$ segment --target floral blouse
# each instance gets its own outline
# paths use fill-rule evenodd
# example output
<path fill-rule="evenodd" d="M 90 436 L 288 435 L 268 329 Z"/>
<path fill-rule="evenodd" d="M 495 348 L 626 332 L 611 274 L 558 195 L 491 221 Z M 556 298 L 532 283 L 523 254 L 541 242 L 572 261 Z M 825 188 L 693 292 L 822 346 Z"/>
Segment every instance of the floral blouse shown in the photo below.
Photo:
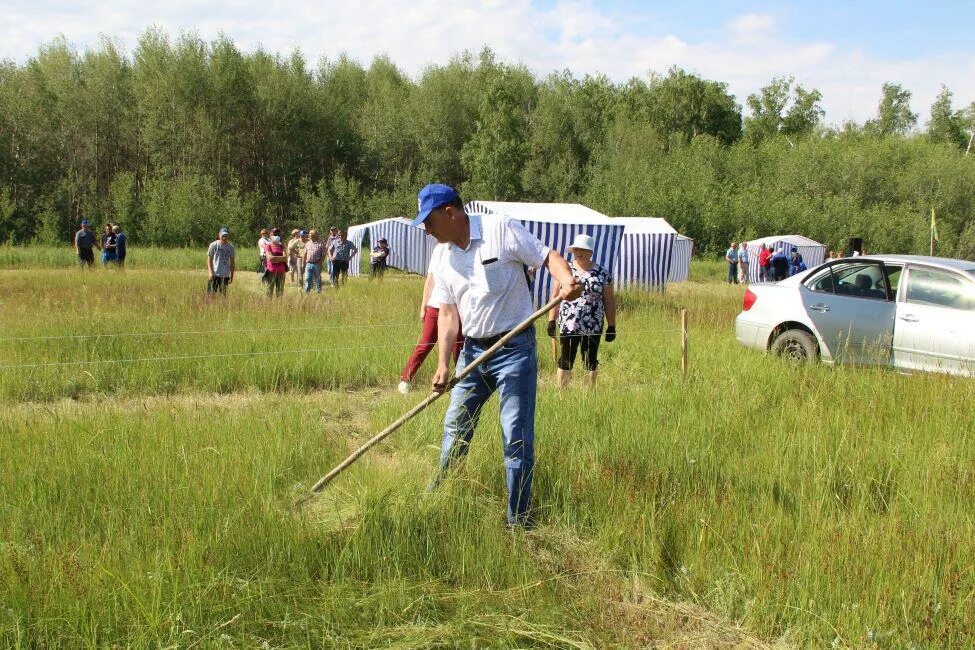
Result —
<path fill-rule="evenodd" d="M 573 334 L 596 335 L 602 333 L 605 314 L 604 289 L 613 282 L 608 271 L 595 262 L 589 272 L 578 269 L 575 265 L 571 265 L 573 276 L 583 285 L 583 291 L 580 297 L 572 301 L 562 301 L 559 310 L 559 330 L 561 334 Z"/>

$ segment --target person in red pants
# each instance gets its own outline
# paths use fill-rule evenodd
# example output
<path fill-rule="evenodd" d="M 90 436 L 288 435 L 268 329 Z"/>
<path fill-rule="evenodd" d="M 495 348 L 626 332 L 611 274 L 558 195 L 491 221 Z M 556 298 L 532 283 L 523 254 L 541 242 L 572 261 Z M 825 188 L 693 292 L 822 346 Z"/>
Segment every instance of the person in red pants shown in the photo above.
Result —
<path fill-rule="evenodd" d="M 422 331 L 420 337 L 409 358 L 401 374 L 398 389 L 400 393 L 405 394 L 409 393 L 412 387 L 412 380 L 419 368 L 436 344 L 438 339 L 439 299 L 434 295 L 434 276 L 436 265 L 445 247 L 439 244 L 433 252 L 424 287 L 422 306 L 420 310 L 420 318 L 422 325 Z M 463 333 L 459 331 L 454 346 L 453 355 L 455 365 L 464 341 Z"/>

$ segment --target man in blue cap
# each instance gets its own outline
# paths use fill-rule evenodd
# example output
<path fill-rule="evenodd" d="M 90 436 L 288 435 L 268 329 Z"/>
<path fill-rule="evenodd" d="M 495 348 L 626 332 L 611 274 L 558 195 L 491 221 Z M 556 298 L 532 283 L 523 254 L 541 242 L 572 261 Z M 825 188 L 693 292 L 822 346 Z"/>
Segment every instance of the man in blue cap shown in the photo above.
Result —
<path fill-rule="evenodd" d="M 81 220 L 80 230 L 76 232 L 74 242 L 79 265 L 83 268 L 92 268 L 94 260 L 93 248 L 99 245 L 94 233 L 90 228 L 90 223 L 88 219 Z"/>
<path fill-rule="evenodd" d="M 435 284 L 433 291 L 440 306 L 438 321 L 438 366 L 433 378 L 433 391 L 442 392 L 450 385 L 450 355 L 462 321 L 466 338 L 457 367 L 465 367 L 534 312 L 524 267 L 546 267 L 562 288 L 559 296 L 568 300 L 578 297 L 582 289 L 562 255 L 541 243 L 519 221 L 502 216 L 466 214 L 459 194 L 449 186 L 431 183 L 419 191 L 419 212 L 412 225 L 423 228 L 439 242 L 447 244 L 447 251 L 433 272 Z M 483 405 L 498 390 L 508 495 L 507 519 L 510 527 L 530 525 L 531 486 L 534 460 L 534 417 L 537 381 L 537 353 L 534 329 L 529 328 L 453 387 L 445 420 L 438 483 L 452 462 L 465 456 Z"/>

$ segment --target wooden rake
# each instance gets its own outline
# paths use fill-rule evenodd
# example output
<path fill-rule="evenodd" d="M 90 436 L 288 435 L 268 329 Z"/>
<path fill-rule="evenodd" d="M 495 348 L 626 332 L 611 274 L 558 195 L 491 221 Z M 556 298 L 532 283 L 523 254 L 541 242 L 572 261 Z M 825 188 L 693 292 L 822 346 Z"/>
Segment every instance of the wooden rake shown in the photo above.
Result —
<path fill-rule="evenodd" d="M 354 463 L 370 449 L 393 433 L 443 395 L 448 392 L 461 380 L 470 374 L 479 366 L 491 358 L 513 338 L 531 326 L 533 322 L 561 302 L 562 298 L 557 297 L 533 313 L 529 317 L 506 334 L 471 363 L 464 368 L 453 378 L 448 383 L 443 392 L 433 392 L 398 419 L 358 448 L 314 484 L 307 495 L 298 500 L 296 506 L 302 505 L 316 496 L 332 481 L 347 468 Z"/>

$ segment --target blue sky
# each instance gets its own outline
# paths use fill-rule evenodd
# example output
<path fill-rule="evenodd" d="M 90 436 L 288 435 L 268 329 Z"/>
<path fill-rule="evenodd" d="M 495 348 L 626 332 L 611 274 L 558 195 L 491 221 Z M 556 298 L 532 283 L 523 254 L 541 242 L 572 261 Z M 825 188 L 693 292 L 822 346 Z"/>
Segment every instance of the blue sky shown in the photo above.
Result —
<path fill-rule="evenodd" d="M 797 40 L 829 40 L 842 47 L 867 49 L 879 56 L 890 57 L 917 56 L 937 51 L 972 51 L 972 21 L 975 17 L 975 0 L 960 0 L 952 2 L 854 1 L 841 2 L 834 0 L 779 2 L 720 2 L 701 0 L 687 0 L 677 3 L 625 1 L 616 2 L 595 2 L 596 6 L 621 16 L 644 15 L 643 34 L 649 36 L 675 33 L 689 40 L 707 39 L 720 32 L 724 25 L 745 13 L 766 14 L 775 19 L 784 37 Z M 554 2 L 537 3 L 553 7 Z"/>
<path fill-rule="evenodd" d="M 770 1 L 738 2 L 687 0 L 682 2 L 579 0 L 382 0 L 295 2 L 291 0 L 226 0 L 206 3 L 178 0 L 152 4 L 139 0 L 104 2 L 52 0 L 3 0 L 5 21 L 0 30 L 0 56 L 21 62 L 61 33 L 80 51 L 97 45 L 101 34 L 110 35 L 130 52 L 146 27 L 157 26 L 174 35 L 189 29 L 209 40 L 224 32 L 246 51 L 259 47 L 286 54 L 298 47 L 312 64 L 322 57 L 333 59 L 344 52 L 366 63 L 383 52 L 410 74 L 416 75 L 429 63 L 445 63 L 453 52 L 490 46 L 504 61 L 524 63 L 540 75 L 567 68 L 576 74 L 603 73 L 619 81 L 676 65 L 711 79 L 727 82 L 740 103 L 776 76 L 794 76 L 804 87 L 822 90 L 827 123 L 840 124 L 849 119 L 862 121 L 874 115 L 882 83 L 893 80 L 910 90 L 922 125 L 942 83 L 953 91 L 956 108 L 975 101 L 975 47 L 970 34 L 975 16 L 975 0 L 911 2 Z"/>

